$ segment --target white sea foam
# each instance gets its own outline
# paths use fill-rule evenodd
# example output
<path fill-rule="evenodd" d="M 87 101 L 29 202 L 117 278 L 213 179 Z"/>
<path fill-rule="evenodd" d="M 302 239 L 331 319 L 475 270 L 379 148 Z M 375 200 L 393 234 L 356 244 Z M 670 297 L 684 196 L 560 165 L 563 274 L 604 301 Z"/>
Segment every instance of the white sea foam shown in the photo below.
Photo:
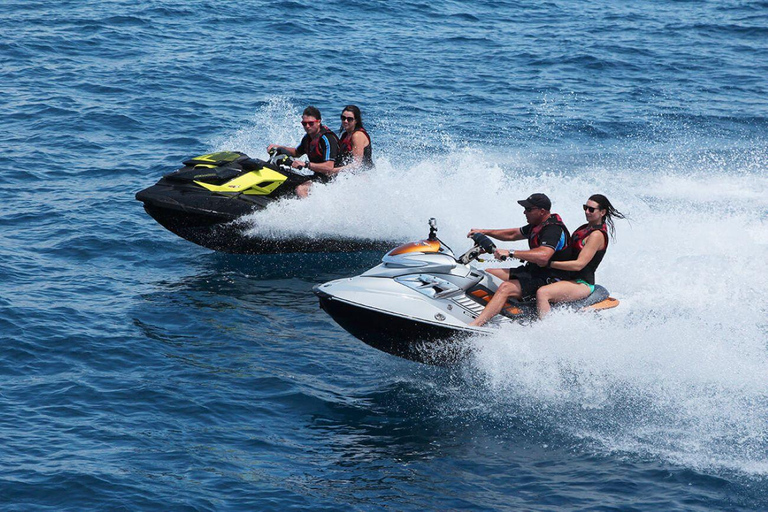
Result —
<path fill-rule="evenodd" d="M 516 200 L 535 192 L 545 192 L 554 200 L 554 208 L 572 229 L 584 222 L 581 205 L 591 193 L 603 193 L 632 220 L 617 222 L 617 240 L 612 244 L 597 277 L 623 304 L 597 319 L 585 314 L 554 313 L 547 321 L 528 326 L 510 325 L 493 337 L 475 340 L 478 350 L 472 365 L 493 391 L 491 408 L 524 407 L 570 435 L 587 439 L 599 449 L 657 457 L 690 467 L 724 469 L 768 475 L 768 296 L 768 174 L 763 151 L 748 149 L 731 163 L 722 157 L 702 158 L 701 153 L 662 155 L 640 147 L 633 153 L 552 173 L 541 154 L 527 161 L 524 152 L 511 156 L 501 151 L 472 149 L 430 133 L 429 140 L 442 144 L 440 150 L 402 161 L 393 147 L 376 146 L 374 171 L 340 176 L 332 185 L 314 185 L 309 199 L 280 202 L 251 217 L 252 230 L 279 236 L 306 235 L 415 240 L 426 236 L 428 217 L 438 218 L 441 238 L 459 252 L 469 247 L 464 234 L 472 227 L 506 227 L 523 225 L 524 218 Z M 269 142 L 298 143 L 300 110 L 278 100 L 256 114 L 253 123 L 213 149 L 237 148 L 259 157 Z"/>
<path fill-rule="evenodd" d="M 593 191 L 603 192 L 633 220 L 617 222 L 618 242 L 612 244 L 597 277 L 623 304 L 600 320 L 580 314 L 558 313 L 530 327 L 514 326 L 502 330 L 494 338 L 475 341 L 480 348 L 474 364 L 486 377 L 497 398 L 510 396 L 512 402 L 532 404 L 532 414 L 547 410 L 548 418 L 567 433 L 594 441 L 601 449 L 646 455 L 701 469 L 730 470 L 763 475 L 768 474 L 768 316 L 768 239 L 766 235 L 766 210 L 768 206 L 768 178 L 765 173 L 672 169 L 645 175 L 623 169 L 619 161 L 615 170 L 598 171 L 562 182 L 551 181 L 539 188 L 564 201 L 557 208 L 573 226 L 580 200 Z"/>

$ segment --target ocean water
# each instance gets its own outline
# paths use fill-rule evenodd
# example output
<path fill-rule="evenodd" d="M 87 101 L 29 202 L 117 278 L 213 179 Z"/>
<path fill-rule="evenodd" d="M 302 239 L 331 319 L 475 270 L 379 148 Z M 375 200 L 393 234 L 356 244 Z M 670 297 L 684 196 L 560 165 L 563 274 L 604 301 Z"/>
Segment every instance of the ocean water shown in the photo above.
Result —
<path fill-rule="evenodd" d="M 161 0 L 60 1 L 6 0 L 0 3 L 0 101 L 5 120 L 0 125 L 0 226 L 0 510 L 766 510 L 768 502 L 768 2 L 747 0 L 681 1 L 424 2 L 413 0 L 350 2 Z M 475 356 L 457 369 L 427 367 L 379 353 L 346 333 L 320 310 L 310 288 L 315 284 L 361 272 L 379 262 L 380 253 L 236 256 L 211 252 L 169 234 L 146 215 L 133 195 L 190 156 L 230 148 L 263 158 L 267 144 L 299 142 L 301 109 L 314 103 L 332 128 L 347 103 L 358 104 L 373 138 L 376 170 L 315 188 L 308 200 L 281 203 L 248 220 L 247 229 L 280 237 L 300 233 L 422 239 L 428 218 L 437 217 L 442 240 L 462 252 L 470 227 L 511 227 L 524 222 L 516 199 L 544 191 L 571 228 L 582 223 L 581 203 L 592 193 L 605 193 L 630 219 L 622 222 L 597 277 L 622 304 L 598 319 L 560 312 L 533 326 L 508 326 L 493 337 L 474 340 Z"/>

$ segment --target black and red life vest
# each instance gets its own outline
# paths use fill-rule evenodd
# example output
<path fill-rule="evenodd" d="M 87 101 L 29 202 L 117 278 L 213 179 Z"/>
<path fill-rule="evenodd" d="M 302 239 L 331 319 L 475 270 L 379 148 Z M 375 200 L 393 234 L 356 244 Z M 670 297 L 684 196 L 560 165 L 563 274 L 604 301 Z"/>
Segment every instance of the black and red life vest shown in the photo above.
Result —
<path fill-rule="evenodd" d="M 302 142 L 303 146 L 302 148 L 308 157 L 309 161 L 313 163 L 322 163 L 329 160 L 336 160 L 338 152 L 338 138 L 334 132 L 330 130 L 327 126 L 321 125 L 320 133 L 317 138 L 313 139 L 306 135 Z M 327 136 L 327 149 L 328 154 L 324 154 L 323 148 L 321 147 L 321 143 L 323 136 Z M 325 157 L 330 156 L 330 158 Z"/>
<path fill-rule="evenodd" d="M 594 231 L 599 231 L 603 233 L 605 240 L 605 246 L 604 251 L 608 248 L 609 238 L 606 224 L 604 223 L 600 226 L 593 226 L 589 224 L 585 224 L 579 227 L 571 236 L 571 247 L 574 252 L 574 256 L 577 257 L 580 252 L 583 248 L 587 237 Z"/>
<path fill-rule="evenodd" d="M 353 160 L 352 149 L 352 135 L 358 131 L 363 133 L 368 140 L 368 145 L 364 148 L 362 165 L 366 167 L 373 167 L 372 154 L 372 146 L 371 137 L 364 128 L 360 128 L 351 133 L 344 131 L 339 140 L 339 154 L 337 160 L 336 166 L 341 166 L 350 164 Z"/>
<path fill-rule="evenodd" d="M 555 248 L 556 253 L 559 251 L 565 250 L 568 246 L 570 237 L 569 231 L 558 214 L 553 213 L 542 223 L 532 228 L 528 236 L 528 242 L 530 250 L 541 246 L 540 245 L 539 235 L 544 228 L 550 225 L 556 225 L 562 227 L 564 234 L 563 245 Z"/>
<path fill-rule="evenodd" d="M 541 246 L 540 235 L 545 227 L 555 225 L 562 228 L 562 233 L 550 261 L 563 261 L 571 259 L 570 240 L 570 236 L 569 231 L 558 214 L 553 213 L 542 223 L 532 228 L 528 234 L 528 244 L 530 249 L 534 249 Z M 529 262 L 524 265 L 532 275 L 550 278 L 567 279 L 569 275 L 568 271 L 559 270 L 548 268 L 543 268 Z"/>
<path fill-rule="evenodd" d="M 597 251 L 593 257 L 582 270 L 573 273 L 573 279 L 580 279 L 585 281 L 590 284 L 595 285 L 595 272 L 605 255 L 609 241 L 607 226 L 604 222 L 601 226 L 593 226 L 589 224 L 585 224 L 579 227 L 572 235 L 570 244 L 573 259 L 577 259 L 579 254 L 584 247 L 586 240 L 591 233 L 598 231 L 603 234 L 605 241 L 605 247 L 601 250 Z"/>

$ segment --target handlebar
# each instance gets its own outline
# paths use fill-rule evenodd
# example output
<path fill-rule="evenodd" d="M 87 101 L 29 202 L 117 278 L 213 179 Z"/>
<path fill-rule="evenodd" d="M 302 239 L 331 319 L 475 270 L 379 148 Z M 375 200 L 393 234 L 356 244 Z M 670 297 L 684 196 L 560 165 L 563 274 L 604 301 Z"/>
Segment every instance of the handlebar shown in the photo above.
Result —
<path fill-rule="evenodd" d="M 457 259 L 460 263 L 467 264 L 474 260 L 477 260 L 482 253 L 486 253 L 493 254 L 496 249 L 495 245 L 488 236 L 481 233 L 473 233 L 470 238 L 474 241 L 475 245 Z"/>
<path fill-rule="evenodd" d="M 285 172 L 288 172 L 304 178 L 314 176 L 316 173 L 307 169 L 296 169 L 292 167 L 292 164 L 296 159 L 285 153 L 281 149 L 273 148 L 267 152 L 270 156 L 269 163 L 279 167 Z"/>
<path fill-rule="evenodd" d="M 269 149 L 268 153 L 270 157 L 269 162 L 274 165 L 278 165 L 282 166 L 285 165 L 290 166 L 293 160 L 293 158 L 277 148 L 274 148 L 270 150 Z"/>
<path fill-rule="evenodd" d="M 488 236 L 478 232 L 471 235 L 472 240 L 474 241 L 476 245 L 483 249 L 486 253 L 493 254 L 496 249 L 495 245 Z"/>

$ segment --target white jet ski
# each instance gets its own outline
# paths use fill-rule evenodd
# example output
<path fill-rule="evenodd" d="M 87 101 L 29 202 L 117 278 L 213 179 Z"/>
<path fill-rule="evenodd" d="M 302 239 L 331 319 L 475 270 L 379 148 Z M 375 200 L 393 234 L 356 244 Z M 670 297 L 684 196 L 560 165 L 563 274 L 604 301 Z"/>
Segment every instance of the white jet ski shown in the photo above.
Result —
<path fill-rule="evenodd" d="M 535 302 L 509 301 L 500 314 L 485 327 L 470 327 L 469 323 L 480 314 L 498 287 L 498 280 L 483 270 L 469 265 L 485 253 L 493 253 L 496 247 L 487 236 L 477 233 L 472 236 L 475 245 L 457 259 L 449 247 L 438 239 L 435 219 L 430 219 L 430 233 L 428 239 L 402 245 L 388 252 L 382 259 L 382 263 L 358 276 L 331 281 L 313 287 L 322 307 L 342 328 L 372 347 L 403 358 L 427 364 L 453 364 L 467 355 L 467 349 L 461 340 L 472 335 L 487 334 L 506 321 L 530 321 L 536 317 Z M 591 295 L 580 301 L 556 304 L 552 307 L 568 307 L 581 310 L 600 310 L 616 307 L 619 301 L 611 297 L 604 287 L 597 285 Z"/>

